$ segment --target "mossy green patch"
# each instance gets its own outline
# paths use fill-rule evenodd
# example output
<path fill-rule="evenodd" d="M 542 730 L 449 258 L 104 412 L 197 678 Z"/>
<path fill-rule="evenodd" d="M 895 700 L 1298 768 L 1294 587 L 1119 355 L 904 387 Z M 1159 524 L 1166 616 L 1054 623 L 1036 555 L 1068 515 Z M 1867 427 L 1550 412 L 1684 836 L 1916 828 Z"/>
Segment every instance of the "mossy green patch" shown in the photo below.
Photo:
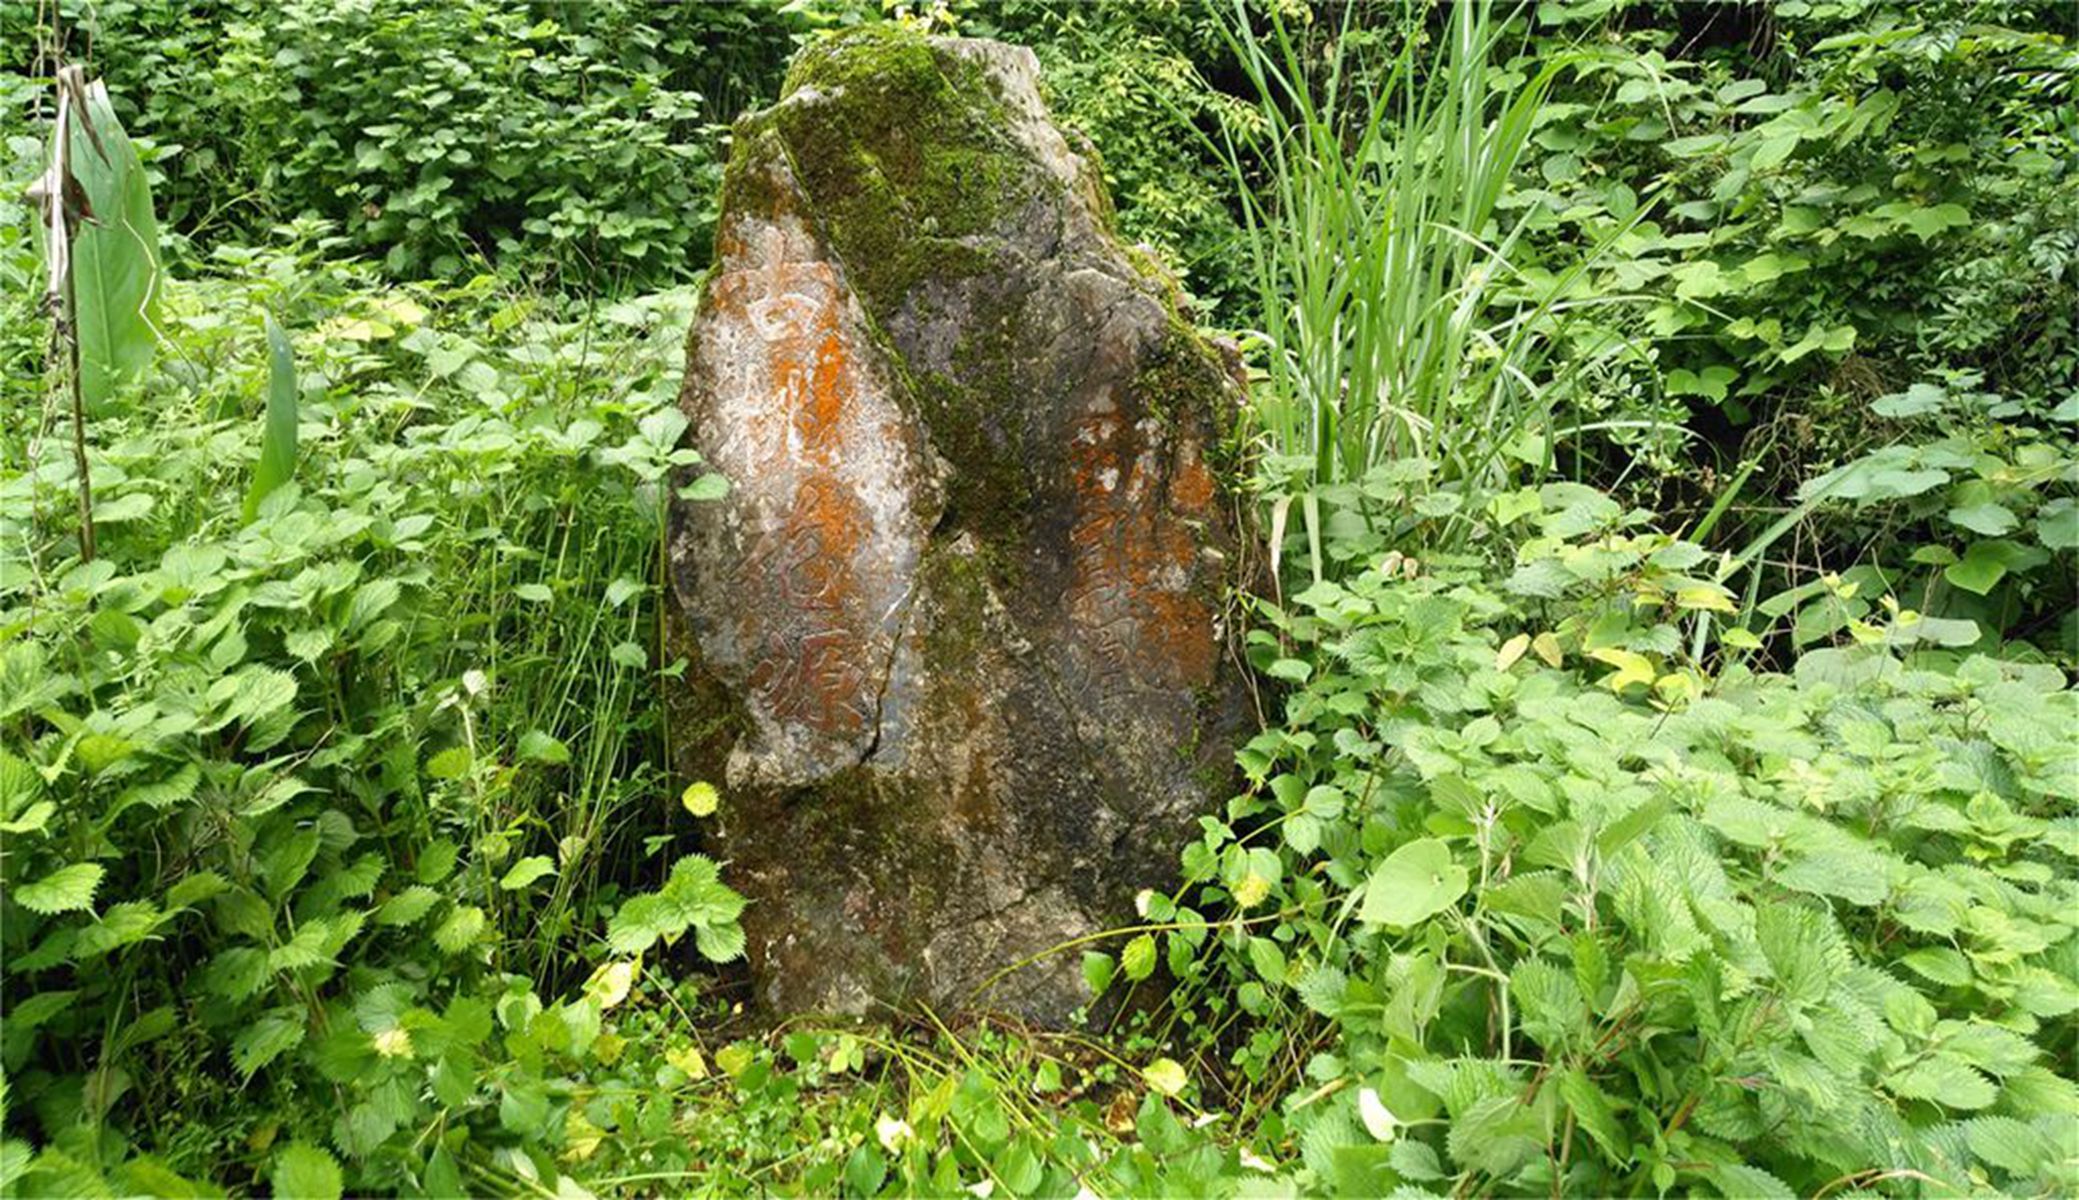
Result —
<path fill-rule="evenodd" d="M 804 50 L 787 78 L 788 102 L 771 111 L 798 180 L 814 204 L 823 229 L 872 317 L 885 323 L 922 280 L 979 273 L 993 264 L 991 250 L 967 240 L 996 228 L 1007 210 L 1022 205 L 1039 185 L 1036 173 L 1008 138 L 1011 118 L 982 66 L 935 46 L 924 35 L 892 26 L 847 32 Z M 811 89 L 825 98 L 803 103 Z"/>
<path fill-rule="evenodd" d="M 1132 394 L 1146 413 L 1169 426 L 1181 415 L 1205 412 L 1226 391 L 1226 369 L 1206 343 L 1183 319 L 1174 306 L 1170 307 L 1167 332 L 1157 347 L 1147 355 L 1132 383 Z"/>

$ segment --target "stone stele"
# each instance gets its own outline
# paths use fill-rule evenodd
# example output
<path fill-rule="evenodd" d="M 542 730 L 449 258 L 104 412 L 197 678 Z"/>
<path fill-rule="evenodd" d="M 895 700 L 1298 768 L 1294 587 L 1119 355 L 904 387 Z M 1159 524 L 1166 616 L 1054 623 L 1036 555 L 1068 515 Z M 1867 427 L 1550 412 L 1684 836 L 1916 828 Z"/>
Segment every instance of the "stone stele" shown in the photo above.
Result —
<path fill-rule="evenodd" d="M 1093 154 L 1053 124 L 1039 96 L 1035 56 L 1008 45 L 879 29 L 843 34 L 802 52 L 778 104 L 738 122 L 723 191 L 716 261 L 691 331 L 682 403 L 702 465 L 732 481 L 724 500 L 675 502 L 670 544 L 674 636 L 691 665 L 671 699 L 674 754 L 687 774 L 723 785 L 710 833 L 732 883 L 753 900 L 743 920 L 760 1000 L 779 1011 L 861 1011 L 874 1001 L 1002 1009 L 1057 1023 L 1086 1000 L 1075 939 L 1133 920 L 1134 892 L 1171 883 L 1181 840 L 1225 797 L 1242 709 L 1239 677 L 1224 653 L 1223 608 L 1234 537 L 1216 457 L 1239 391 L 1224 357 L 1179 316 L 1174 286 L 1147 257 L 1117 241 Z"/>

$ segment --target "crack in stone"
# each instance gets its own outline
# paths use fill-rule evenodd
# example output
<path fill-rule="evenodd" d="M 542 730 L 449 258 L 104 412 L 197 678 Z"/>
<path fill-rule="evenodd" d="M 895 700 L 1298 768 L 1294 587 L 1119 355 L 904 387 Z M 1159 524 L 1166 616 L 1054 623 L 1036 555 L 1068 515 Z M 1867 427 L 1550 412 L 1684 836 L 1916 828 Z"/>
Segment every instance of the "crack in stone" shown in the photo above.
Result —
<path fill-rule="evenodd" d="M 898 603 L 900 614 L 874 698 L 873 735 L 859 757 L 857 765 L 864 766 L 871 762 L 879 752 L 883 740 L 886 697 L 894 679 L 899 658 L 908 636 L 915 609 L 923 590 L 922 581 L 913 576 L 904 597 Z"/>

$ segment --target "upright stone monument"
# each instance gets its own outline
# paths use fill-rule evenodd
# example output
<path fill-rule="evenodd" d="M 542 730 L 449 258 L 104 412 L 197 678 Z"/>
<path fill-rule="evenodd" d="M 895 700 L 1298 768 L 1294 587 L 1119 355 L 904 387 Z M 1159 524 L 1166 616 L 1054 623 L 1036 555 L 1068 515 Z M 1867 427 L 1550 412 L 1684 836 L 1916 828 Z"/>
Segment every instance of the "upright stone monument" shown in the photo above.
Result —
<path fill-rule="evenodd" d="M 1222 356 L 1185 322 L 1161 270 L 1117 240 L 1094 158 L 1049 120 L 1029 50 L 876 28 L 845 34 L 803 52 L 777 105 L 739 121 L 722 197 L 717 259 L 691 332 L 682 405 L 706 467 L 733 481 L 725 500 L 675 504 L 670 545 L 675 631 L 691 666 L 671 708 L 681 767 L 724 791 L 711 828 L 730 881 L 754 901 L 744 917 L 760 999 L 778 1010 L 861 1010 L 874 1000 L 1004 1008 L 1056 1022 L 1085 999 L 1076 951 L 1043 956 L 1051 946 L 1131 920 L 1136 889 L 1168 886 L 1182 839 L 1225 797 L 1243 706 L 1222 623 L 1234 536 L 1216 462 L 1239 393 Z M 978 993 L 1004 966 L 1041 956 Z"/>

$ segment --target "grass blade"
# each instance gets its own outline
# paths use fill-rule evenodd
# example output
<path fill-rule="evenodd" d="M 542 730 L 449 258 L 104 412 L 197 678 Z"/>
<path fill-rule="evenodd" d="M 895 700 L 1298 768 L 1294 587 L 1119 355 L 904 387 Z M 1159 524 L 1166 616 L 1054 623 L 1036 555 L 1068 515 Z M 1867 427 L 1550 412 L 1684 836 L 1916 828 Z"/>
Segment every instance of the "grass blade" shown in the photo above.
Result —
<path fill-rule="evenodd" d="M 269 384 L 266 413 L 259 458 L 244 504 L 243 517 L 246 522 L 252 521 L 265 497 L 293 477 L 297 456 L 298 415 L 296 374 L 291 343 L 272 317 L 265 322 L 269 352 Z"/>

